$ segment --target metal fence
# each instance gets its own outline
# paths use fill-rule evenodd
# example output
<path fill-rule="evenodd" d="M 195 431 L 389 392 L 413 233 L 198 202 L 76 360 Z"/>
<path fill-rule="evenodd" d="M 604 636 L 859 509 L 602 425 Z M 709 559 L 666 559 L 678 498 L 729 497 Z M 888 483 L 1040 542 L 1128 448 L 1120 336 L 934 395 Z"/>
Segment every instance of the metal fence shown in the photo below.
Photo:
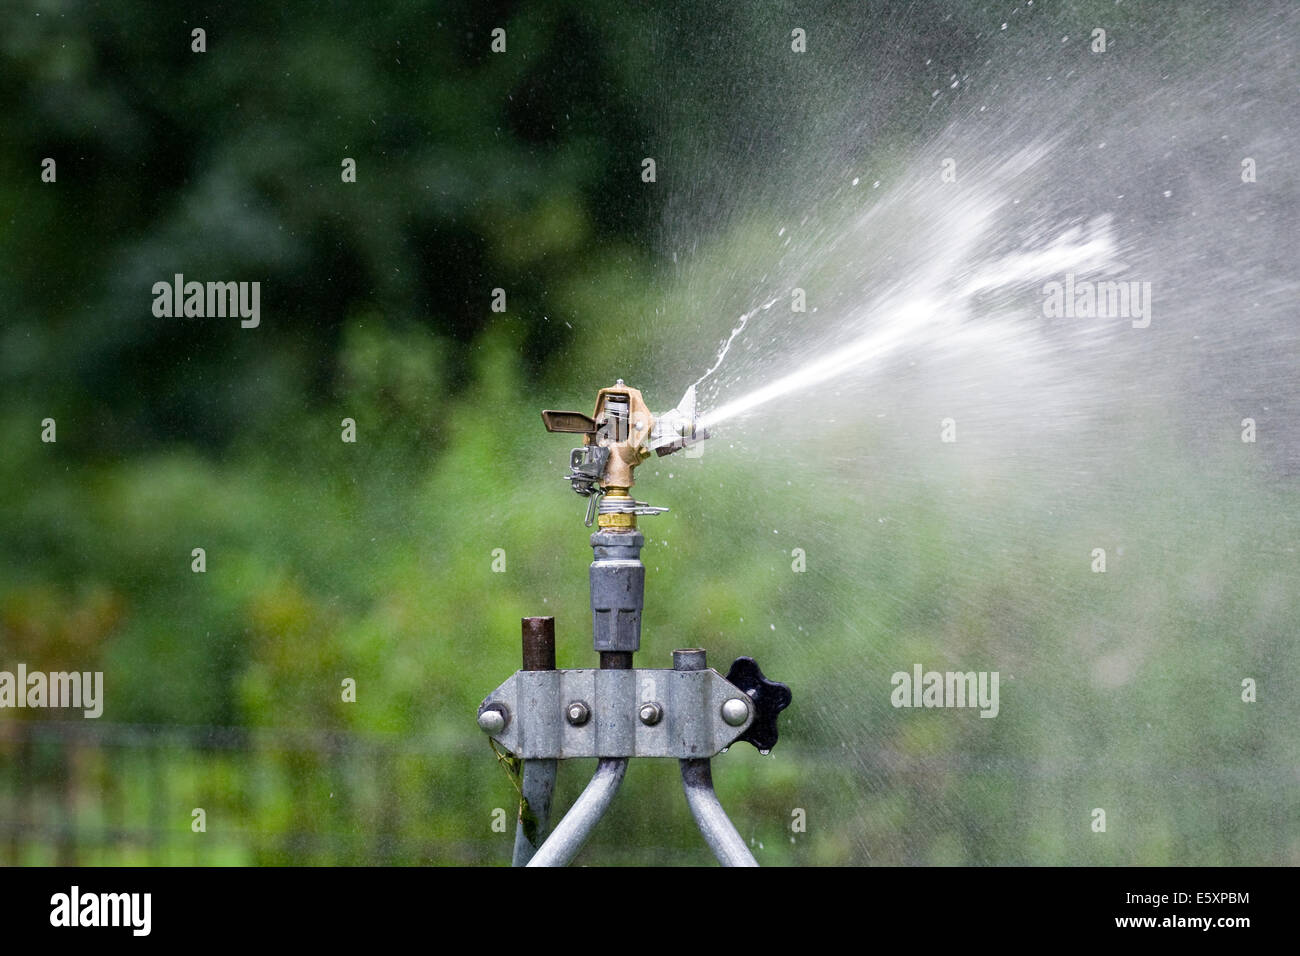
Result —
<path fill-rule="evenodd" d="M 0 722 L 0 863 L 7 865 L 65 865 L 380 864 L 474 861 L 502 856 L 500 841 L 447 831 L 450 811 L 437 781 L 455 780 L 464 761 L 482 760 L 482 753 L 435 747 L 431 742 L 393 735 L 203 727 L 165 727 L 29 720 Z"/>

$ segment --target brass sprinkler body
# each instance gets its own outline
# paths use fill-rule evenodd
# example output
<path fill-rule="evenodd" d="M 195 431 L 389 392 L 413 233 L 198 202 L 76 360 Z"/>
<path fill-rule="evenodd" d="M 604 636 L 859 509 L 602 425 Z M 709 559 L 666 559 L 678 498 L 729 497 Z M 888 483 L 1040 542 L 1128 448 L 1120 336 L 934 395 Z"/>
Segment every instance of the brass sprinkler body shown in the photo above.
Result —
<path fill-rule="evenodd" d="M 569 481 L 579 495 L 591 498 L 586 522 L 589 527 L 596 511 L 598 528 L 614 531 L 635 531 L 637 515 L 660 513 L 668 509 L 652 507 L 631 497 L 630 490 L 634 483 L 633 470 L 654 451 L 663 456 L 707 437 L 707 432 L 696 427 L 694 385 L 688 390 L 678 407 L 657 416 L 650 412 L 640 390 L 628 386 L 620 378 L 615 385 L 598 390 L 592 417 L 576 412 L 545 410 L 541 414 L 547 431 L 582 434 L 584 445 L 571 453 Z"/>

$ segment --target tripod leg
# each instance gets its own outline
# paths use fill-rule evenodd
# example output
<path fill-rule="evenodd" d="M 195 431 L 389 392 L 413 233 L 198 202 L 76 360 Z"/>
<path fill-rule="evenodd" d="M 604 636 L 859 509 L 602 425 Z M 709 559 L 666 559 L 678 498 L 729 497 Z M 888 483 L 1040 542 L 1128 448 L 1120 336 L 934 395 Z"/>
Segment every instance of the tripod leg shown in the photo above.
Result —
<path fill-rule="evenodd" d="M 522 816 L 517 825 L 512 864 L 516 867 L 525 866 L 534 855 L 549 833 L 551 803 L 557 775 L 558 761 L 553 759 L 536 759 L 524 761 L 521 785 L 523 804 L 521 808 Z"/>
<path fill-rule="evenodd" d="M 684 759 L 680 761 L 683 784 L 688 804 L 698 827 L 715 856 L 723 866 L 743 866 L 754 867 L 758 864 L 723 809 L 713 787 L 710 760 L 706 759 Z"/>
<path fill-rule="evenodd" d="M 585 789 L 529 862 L 527 866 L 566 866 L 578 852 L 609 806 L 622 783 L 628 762 L 627 758 L 605 758 L 600 760 L 596 772 Z"/>

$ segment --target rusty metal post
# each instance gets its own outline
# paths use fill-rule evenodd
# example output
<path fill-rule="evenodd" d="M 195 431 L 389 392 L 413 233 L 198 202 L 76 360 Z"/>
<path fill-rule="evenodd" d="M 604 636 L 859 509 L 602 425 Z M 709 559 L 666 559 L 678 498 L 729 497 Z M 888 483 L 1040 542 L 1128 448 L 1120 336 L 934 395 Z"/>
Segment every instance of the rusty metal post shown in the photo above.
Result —
<path fill-rule="evenodd" d="M 522 617 L 522 669 L 532 671 L 556 670 L 556 654 L 554 617 L 549 616 Z"/>
<path fill-rule="evenodd" d="M 558 761 L 553 759 L 524 760 L 521 777 L 521 801 L 512 861 L 512 866 L 525 867 L 549 834 L 551 804 L 557 776 Z M 550 616 L 522 617 L 522 670 L 539 671 L 556 669 L 556 655 L 554 618 Z"/>

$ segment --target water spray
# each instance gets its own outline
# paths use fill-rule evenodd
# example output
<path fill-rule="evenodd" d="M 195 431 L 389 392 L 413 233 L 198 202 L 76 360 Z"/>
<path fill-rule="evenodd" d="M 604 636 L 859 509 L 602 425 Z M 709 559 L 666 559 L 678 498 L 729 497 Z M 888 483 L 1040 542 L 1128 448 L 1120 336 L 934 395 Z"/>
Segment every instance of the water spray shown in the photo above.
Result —
<path fill-rule="evenodd" d="M 705 649 L 673 650 L 671 669 L 635 669 L 632 656 L 639 650 L 645 577 L 637 519 L 667 511 L 631 497 L 634 469 L 654 453 L 663 457 L 710 437 L 696 413 L 694 385 L 672 411 L 651 414 L 640 391 L 620 381 L 598 392 L 593 414 L 546 410 L 541 413 L 547 431 L 583 435 L 583 446 L 572 450 L 567 480 L 578 495 L 590 499 L 585 523 L 598 525 L 589 542 L 595 555 L 589 573 L 594 646 L 600 665 L 595 669 L 556 669 L 554 617 L 523 618 L 523 667 L 491 693 L 478 708 L 478 724 L 494 742 L 522 762 L 521 801 L 513 858 L 514 866 L 558 866 L 570 863 L 612 802 L 632 757 L 678 758 L 688 807 L 707 844 L 723 866 L 756 866 L 755 859 L 720 804 L 712 783 L 711 758 L 741 740 L 768 754 L 778 741 L 777 716 L 792 700 L 787 686 L 767 679 L 751 657 L 737 658 L 725 677 L 707 666 Z M 548 836 L 551 802 L 560 760 L 595 756 L 600 761 L 589 784 Z"/>

